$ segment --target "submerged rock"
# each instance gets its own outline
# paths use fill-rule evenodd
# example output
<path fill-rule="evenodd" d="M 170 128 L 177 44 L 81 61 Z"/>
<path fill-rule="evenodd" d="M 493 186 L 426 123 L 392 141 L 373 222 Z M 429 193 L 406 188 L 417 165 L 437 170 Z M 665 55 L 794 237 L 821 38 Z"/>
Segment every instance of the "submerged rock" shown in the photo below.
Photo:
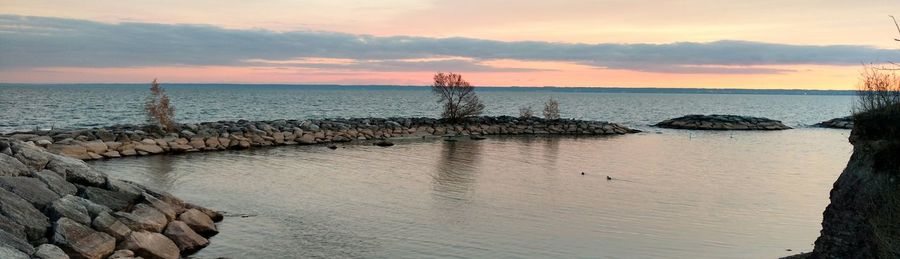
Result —
<path fill-rule="evenodd" d="M 792 129 L 779 121 L 766 118 L 731 115 L 689 115 L 667 120 L 653 125 L 662 128 L 686 129 L 703 130 L 779 130 Z"/>

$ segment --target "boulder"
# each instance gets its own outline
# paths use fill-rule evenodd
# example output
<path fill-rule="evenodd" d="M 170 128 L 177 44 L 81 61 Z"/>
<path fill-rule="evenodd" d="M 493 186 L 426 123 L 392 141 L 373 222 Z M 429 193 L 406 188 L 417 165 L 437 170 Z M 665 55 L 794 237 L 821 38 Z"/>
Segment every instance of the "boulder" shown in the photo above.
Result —
<path fill-rule="evenodd" d="M 28 238 L 25 232 L 25 228 L 21 225 L 15 222 L 11 219 L 7 217 L 0 214 L 0 231 L 8 233 L 20 239 L 27 240 Z"/>
<path fill-rule="evenodd" d="M 142 143 L 135 145 L 135 150 L 140 152 L 141 151 L 146 152 L 152 154 L 158 154 L 164 152 L 164 150 L 160 147 L 154 143 L 155 144 L 149 144 Z"/>
<path fill-rule="evenodd" d="M 103 232 L 111 236 L 120 241 L 127 237 L 132 231 L 129 227 L 108 213 L 107 212 L 103 212 L 93 219 L 91 226 L 95 229 L 99 231 Z"/>
<path fill-rule="evenodd" d="M 53 155 L 41 148 L 29 145 L 20 142 L 18 143 L 10 143 L 10 146 L 13 152 L 13 156 L 21 162 L 32 169 L 36 171 L 44 169 L 44 168 L 50 160 L 50 156 Z"/>
<path fill-rule="evenodd" d="M 28 254 L 21 251 L 13 247 L 8 246 L 4 244 L 0 243 L 0 258 L 7 259 L 28 259 L 32 258 Z"/>
<path fill-rule="evenodd" d="M 96 154 L 101 154 L 107 151 L 108 147 L 107 144 L 100 140 L 95 140 L 93 141 L 89 141 L 80 143 L 87 151 L 88 152 L 92 152 Z"/>
<path fill-rule="evenodd" d="M 68 218 L 85 225 L 91 225 L 91 218 L 86 208 L 77 200 L 75 196 L 69 195 L 68 196 L 55 200 L 48 206 L 46 210 L 50 220 L 55 221 L 61 218 Z"/>
<path fill-rule="evenodd" d="M 67 195 L 60 199 L 70 199 L 75 201 L 84 206 L 88 213 L 91 218 L 95 218 L 102 213 L 110 213 L 112 210 L 106 206 L 98 204 L 84 198 L 76 196 Z"/>
<path fill-rule="evenodd" d="M 167 221 L 171 221 L 175 219 L 176 215 L 175 211 L 170 204 L 167 203 L 145 192 L 141 195 L 149 205 L 165 215 L 167 220 Z"/>
<path fill-rule="evenodd" d="M 200 211 L 209 216 L 212 221 L 213 219 L 213 222 L 219 222 L 223 220 L 223 216 L 220 212 L 200 206 L 190 203 L 184 203 L 184 207 L 187 209 L 195 209 Z"/>
<path fill-rule="evenodd" d="M 161 232 L 165 227 L 168 222 L 165 215 L 152 207 L 143 203 L 141 204 L 137 204 L 132 212 L 115 212 L 113 215 L 132 230 L 137 231 L 142 231 L 142 230 L 154 232 Z"/>
<path fill-rule="evenodd" d="M 83 197 L 93 202 L 107 207 L 115 211 L 118 211 L 126 209 L 132 205 L 140 196 L 129 193 L 107 190 L 90 186 L 84 188 Z"/>
<path fill-rule="evenodd" d="M 77 193 L 77 187 L 74 185 L 68 182 L 61 176 L 57 173 L 49 170 L 43 170 L 34 174 L 35 178 L 46 184 L 48 188 L 56 193 L 61 196 L 69 195 L 73 195 Z"/>
<path fill-rule="evenodd" d="M 80 160 L 58 155 L 52 155 L 47 165 L 47 169 L 51 170 L 65 176 L 66 180 L 72 183 L 98 187 L 105 186 L 107 178 L 105 174 L 99 172 L 89 167 L 87 164 Z"/>
<path fill-rule="evenodd" d="M 0 176 L 17 176 L 28 175 L 30 171 L 28 167 L 17 159 L 11 156 L 4 154 L 0 153 Z"/>
<path fill-rule="evenodd" d="M 104 258 L 112 253 L 115 248 L 115 239 L 104 233 L 95 231 L 88 227 L 67 218 L 61 218 L 55 222 L 53 231 L 52 242 L 61 248 L 72 258 Z"/>
<path fill-rule="evenodd" d="M 147 259 L 176 259 L 180 257 L 180 251 L 177 245 L 171 240 L 159 233 L 156 233 L 144 231 L 134 231 L 123 241 L 119 244 L 119 249 L 125 249 L 133 251 L 135 255 Z"/>
<path fill-rule="evenodd" d="M 29 254 L 33 254 L 34 250 L 24 236 L 20 236 L 16 234 L 7 232 L 3 230 L 0 230 L 0 246 L 4 245 L 10 247 L 14 248 L 24 253 Z"/>
<path fill-rule="evenodd" d="M 49 219 L 27 201 L 15 194 L 4 189 L 0 188 L 0 210 L 3 216 L 5 216 L 13 222 L 23 227 L 28 239 L 32 241 L 41 239 L 50 225 Z"/>
<path fill-rule="evenodd" d="M 300 143 L 301 144 L 316 144 L 315 137 L 313 134 L 306 133 L 296 140 L 296 141 Z"/>
<path fill-rule="evenodd" d="M 213 221 L 204 213 L 196 209 L 188 209 L 183 213 L 178 216 L 178 220 L 182 221 L 188 225 L 192 229 L 199 234 L 203 236 L 208 237 L 212 236 L 218 233 L 217 228 Z"/>
<path fill-rule="evenodd" d="M 79 159 L 90 159 L 90 157 L 87 153 L 87 149 L 84 146 L 78 145 L 52 144 L 47 146 L 47 150 L 52 153 L 69 157 Z"/>
<path fill-rule="evenodd" d="M 43 244 L 38 246 L 33 256 L 38 259 L 68 259 L 70 258 L 62 249 L 55 245 L 51 244 Z"/>
<path fill-rule="evenodd" d="M 142 196 L 143 190 L 137 186 L 131 183 L 124 181 L 116 179 L 109 179 L 107 184 L 106 189 L 112 191 L 126 193 L 132 196 Z"/>
<path fill-rule="evenodd" d="M 38 179 L 27 177 L 15 177 L 5 176 L 0 178 L 0 188 L 16 194 L 33 204 L 37 209 L 42 210 L 52 202 L 61 197 L 61 196 L 47 187 L 48 186 Z"/>
<path fill-rule="evenodd" d="M 121 155 L 118 151 L 112 150 L 110 151 L 108 151 L 101 154 L 100 155 L 107 158 L 116 158 L 121 157 Z"/>
<path fill-rule="evenodd" d="M 163 233 L 166 236 L 174 242 L 183 253 L 191 253 L 200 249 L 208 245 L 209 241 L 192 230 L 185 222 L 175 220 L 169 223 Z"/>

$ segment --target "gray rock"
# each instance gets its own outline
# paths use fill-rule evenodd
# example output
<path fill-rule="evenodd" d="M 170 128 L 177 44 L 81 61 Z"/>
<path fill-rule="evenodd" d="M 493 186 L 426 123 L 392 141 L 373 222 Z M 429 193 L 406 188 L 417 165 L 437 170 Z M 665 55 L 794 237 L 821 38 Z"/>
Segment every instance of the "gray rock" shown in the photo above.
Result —
<path fill-rule="evenodd" d="M 158 199 L 163 201 L 170 205 L 170 207 L 174 210 L 176 214 L 180 214 L 186 210 L 185 206 L 186 206 L 185 202 L 182 200 L 169 193 L 156 188 L 141 185 L 132 183 L 142 189 L 147 193 Z"/>
<path fill-rule="evenodd" d="M 174 242 L 183 253 L 191 253 L 209 245 L 209 241 L 192 230 L 185 222 L 175 220 L 169 223 L 163 233 L 166 236 Z"/>
<path fill-rule="evenodd" d="M 125 181 L 114 179 L 108 179 L 108 181 L 106 189 L 113 191 L 126 193 L 132 196 L 138 196 L 142 195 L 143 191 L 142 189 L 135 185 Z"/>
<path fill-rule="evenodd" d="M 98 216 L 94 218 L 92 223 L 92 227 L 111 236 L 120 241 L 127 237 L 132 231 L 129 227 L 108 213 L 106 212 L 101 212 Z"/>
<path fill-rule="evenodd" d="M 25 232 L 25 228 L 21 225 L 15 222 L 11 219 L 7 217 L 0 214 L 0 231 L 3 231 L 21 239 L 27 240 L 28 238 Z"/>
<path fill-rule="evenodd" d="M 1 188 L 16 194 L 33 204 L 37 209 L 42 210 L 52 202 L 62 196 L 59 195 L 48 188 L 46 184 L 35 178 L 25 177 L 15 177 L 5 176 L 0 178 L 0 188 Z"/>
<path fill-rule="evenodd" d="M 132 212 L 128 213 L 126 212 L 116 212 L 112 214 L 131 229 L 135 231 L 139 231 L 143 230 L 155 232 L 161 232 L 165 227 L 168 221 L 163 213 L 145 204 L 137 204 Z"/>
<path fill-rule="evenodd" d="M 35 146 L 27 145 L 24 143 L 19 142 L 17 143 L 10 143 L 10 146 L 14 155 L 12 155 L 21 162 L 33 170 L 37 171 L 42 170 L 46 166 L 50 159 L 51 154 L 47 152 L 43 149 Z"/>
<path fill-rule="evenodd" d="M 178 216 L 178 220 L 185 222 L 192 229 L 199 234 L 203 236 L 208 237 L 212 236 L 218 233 L 217 227 L 211 219 L 204 213 L 196 209 L 188 209 L 183 213 Z"/>
<path fill-rule="evenodd" d="M 139 196 L 124 192 L 111 191 L 94 187 L 85 187 L 83 193 L 83 197 L 93 202 L 107 207 L 115 211 L 118 211 L 126 209 L 132 205 L 139 197 Z"/>
<path fill-rule="evenodd" d="M 160 233 L 156 233 L 144 231 L 134 231 L 119 245 L 119 249 L 125 249 L 133 251 L 135 255 L 148 259 L 176 259 L 180 257 L 179 249 L 175 243 Z"/>
<path fill-rule="evenodd" d="M 115 239 L 104 233 L 95 231 L 88 227 L 67 218 L 62 218 L 55 222 L 53 231 L 52 242 L 61 248 L 72 258 L 104 258 L 112 253 L 115 248 Z"/>
<path fill-rule="evenodd" d="M 67 195 L 73 195 L 77 193 L 77 187 L 74 185 L 68 182 L 61 176 L 57 173 L 49 170 L 43 170 L 34 174 L 35 178 L 41 181 L 46 184 L 49 189 L 62 196 Z"/>
<path fill-rule="evenodd" d="M 22 236 L 18 236 L 17 234 L 11 233 L 1 230 L 0 231 L 0 246 L 4 245 L 10 247 L 14 248 L 24 253 L 29 254 L 33 254 L 34 250 L 27 240 Z"/>
<path fill-rule="evenodd" d="M 50 160 L 47 165 L 47 169 L 48 169 L 61 174 L 65 176 L 67 181 L 77 184 L 99 187 L 105 186 L 107 180 L 107 176 L 89 167 L 87 164 L 80 160 L 68 157 L 56 155 L 51 155 Z"/>
<path fill-rule="evenodd" d="M 44 237 L 45 232 L 50 225 L 48 218 L 33 206 L 29 202 L 15 194 L 4 189 L 0 189 L 0 210 L 4 216 L 13 222 L 23 227 L 27 236 L 30 241 L 39 240 Z"/>
<path fill-rule="evenodd" d="M 0 153 L 0 176 L 17 176 L 28 175 L 30 171 L 28 167 L 24 164 L 15 158 L 11 156 L 4 154 Z"/>
<path fill-rule="evenodd" d="M 8 246 L 4 244 L 0 243 L 0 258 L 7 259 L 30 259 L 31 257 L 27 254 L 13 247 Z"/>
<path fill-rule="evenodd" d="M 36 252 L 32 255 L 38 259 L 69 259 L 69 256 L 65 254 L 63 250 L 57 246 L 50 244 L 43 244 L 38 246 Z"/>
<path fill-rule="evenodd" d="M 46 210 L 51 221 L 55 221 L 63 217 L 68 218 L 85 225 L 91 225 L 91 218 L 86 208 L 77 200 L 75 196 L 69 195 L 68 196 L 55 200 L 48 206 Z"/>
<path fill-rule="evenodd" d="M 111 209 L 107 207 L 93 202 L 84 198 L 75 196 L 65 196 L 60 199 L 70 199 L 75 201 L 84 206 L 88 213 L 91 218 L 96 218 L 99 214 L 104 213 L 110 213 Z"/>

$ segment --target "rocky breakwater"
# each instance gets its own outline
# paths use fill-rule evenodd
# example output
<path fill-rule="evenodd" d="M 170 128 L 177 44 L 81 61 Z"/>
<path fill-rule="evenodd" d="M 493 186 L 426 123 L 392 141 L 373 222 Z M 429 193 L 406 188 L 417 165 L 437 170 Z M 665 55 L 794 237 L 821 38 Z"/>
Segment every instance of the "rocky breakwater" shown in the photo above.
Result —
<path fill-rule="evenodd" d="M 900 105 L 896 105 L 892 112 L 874 111 L 855 115 L 855 124 L 848 139 L 853 146 L 853 152 L 846 167 L 833 185 L 830 195 L 830 202 L 823 214 L 822 228 L 812 253 L 806 254 L 807 258 L 900 258 Z"/>
<path fill-rule="evenodd" d="M 210 242 L 206 239 L 218 232 L 214 221 L 222 220 L 220 213 L 187 203 L 168 193 L 134 183 L 113 179 L 91 168 L 81 160 L 50 153 L 30 143 L 0 137 L 0 259 L 28 258 L 177 258 L 206 246 Z"/>
<path fill-rule="evenodd" d="M 779 130 L 792 129 L 779 121 L 765 118 L 733 115 L 689 115 L 681 117 L 666 120 L 653 125 L 663 128 L 702 130 Z"/>
<path fill-rule="evenodd" d="M 614 135 L 640 132 L 617 124 L 600 121 L 566 120 L 548 120 L 537 118 L 519 118 L 507 116 L 493 117 L 474 117 L 461 122 L 452 122 L 440 119 L 426 118 L 369 118 L 312 120 L 232 121 L 207 122 L 195 124 L 180 124 L 175 132 L 165 132 L 156 127 L 137 125 L 118 125 L 104 128 L 21 132 L 6 135 L 9 137 L 33 143 L 54 153 L 85 160 L 129 156 L 234 149 L 244 149 L 263 146 L 332 143 L 365 140 L 380 140 L 394 138 L 418 138 L 432 136 L 552 134 L 559 135 Z"/>
<path fill-rule="evenodd" d="M 853 116 L 848 116 L 846 117 L 836 118 L 825 121 L 815 124 L 815 126 L 828 128 L 847 129 L 852 129 L 854 126 L 854 121 Z"/>

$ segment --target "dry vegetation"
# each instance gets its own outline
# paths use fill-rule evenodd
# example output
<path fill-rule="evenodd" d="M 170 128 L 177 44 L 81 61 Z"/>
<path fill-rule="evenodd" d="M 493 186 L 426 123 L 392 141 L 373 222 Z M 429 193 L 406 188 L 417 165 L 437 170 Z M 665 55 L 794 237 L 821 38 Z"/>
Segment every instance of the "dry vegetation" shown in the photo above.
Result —
<path fill-rule="evenodd" d="M 525 106 L 527 107 L 521 107 L 519 110 L 519 117 L 522 118 L 532 118 L 534 115 L 534 113 L 531 107 L 529 106 Z"/>
<path fill-rule="evenodd" d="M 559 108 L 559 102 L 552 98 L 550 98 L 545 104 L 543 112 L 544 118 L 550 120 L 555 120 L 560 119 Z"/>
<path fill-rule="evenodd" d="M 452 73 L 437 73 L 434 77 L 434 82 L 432 86 L 433 93 L 439 97 L 438 102 L 443 104 L 442 117 L 452 121 L 458 121 L 467 117 L 480 115 L 483 111 L 485 106 L 479 99 L 474 90 L 476 88 L 463 79 L 461 75 Z"/>
<path fill-rule="evenodd" d="M 144 109 L 147 119 L 148 124 L 159 126 L 164 130 L 170 132 L 175 131 L 174 113 L 175 109 L 170 103 L 170 101 L 164 90 L 159 84 L 156 79 L 154 79 L 150 88 L 151 93 L 147 98 L 145 102 Z"/>

